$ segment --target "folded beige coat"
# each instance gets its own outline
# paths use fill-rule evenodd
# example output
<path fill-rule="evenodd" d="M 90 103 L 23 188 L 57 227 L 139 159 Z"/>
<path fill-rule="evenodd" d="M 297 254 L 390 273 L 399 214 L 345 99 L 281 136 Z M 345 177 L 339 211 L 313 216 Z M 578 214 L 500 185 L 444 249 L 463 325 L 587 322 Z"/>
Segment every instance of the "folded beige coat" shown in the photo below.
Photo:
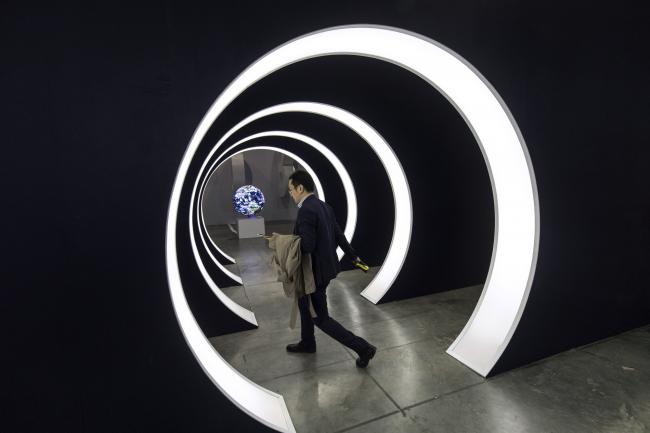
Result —
<path fill-rule="evenodd" d="M 300 244 L 301 238 L 295 235 L 282 235 L 277 233 L 273 233 L 269 240 L 269 248 L 273 249 L 274 253 L 272 261 L 273 266 L 277 274 L 277 281 L 282 282 L 285 295 L 293 300 L 290 316 L 289 327 L 293 329 L 295 326 L 298 309 L 298 300 L 301 296 L 310 294 L 315 292 L 316 288 L 312 269 L 311 254 L 301 254 Z M 309 303 L 310 312 L 312 317 L 317 317 L 310 298 Z"/>

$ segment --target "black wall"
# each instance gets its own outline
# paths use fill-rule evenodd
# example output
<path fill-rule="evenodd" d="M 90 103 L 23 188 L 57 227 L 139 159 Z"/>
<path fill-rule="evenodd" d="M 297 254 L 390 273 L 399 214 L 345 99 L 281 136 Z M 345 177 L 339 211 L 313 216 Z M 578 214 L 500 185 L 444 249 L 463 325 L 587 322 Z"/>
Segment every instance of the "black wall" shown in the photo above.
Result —
<path fill-rule="evenodd" d="M 463 55 L 494 85 L 512 112 L 526 140 L 537 177 L 542 225 L 537 274 L 523 319 L 496 371 L 500 371 L 650 322 L 648 283 L 649 244 L 648 101 L 647 11 L 619 4 L 600 8 L 590 3 L 566 4 L 466 1 L 448 3 L 408 1 L 328 4 L 207 4 L 163 1 L 140 5 L 4 5 L 0 20 L 3 157 L 3 251 L 0 311 L 4 339 L 2 361 L 3 431 L 214 431 L 215 426 L 242 431 L 266 430 L 236 408 L 206 378 L 185 343 L 171 307 L 164 265 L 164 234 L 167 206 L 177 167 L 196 125 L 217 95 L 253 60 L 283 42 L 319 28 L 354 23 L 394 25 L 429 36 Z M 294 66 L 248 94 L 222 118 L 233 122 L 277 99 L 272 90 L 274 80 L 286 80 L 281 93 L 340 105 L 369 121 L 398 149 L 414 194 L 430 194 L 436 201 L 415 211 L 445 227 L 419 246 L 416 256 L 425 265 L 431 261 L 457 271 L 435 275 L 415 265 L 399 277 L 423 293 L 454 288 L 467 282 L 480 282 L 487 270 L 492 233 L 491 196 L 481 155 L 459 116 L 435 92 L 391 66 L 369 60 L 331 58 Z M 416 143 L 433 143 L 423 159 Z M 326 75 L 290 80 L 312 70 Z"/>

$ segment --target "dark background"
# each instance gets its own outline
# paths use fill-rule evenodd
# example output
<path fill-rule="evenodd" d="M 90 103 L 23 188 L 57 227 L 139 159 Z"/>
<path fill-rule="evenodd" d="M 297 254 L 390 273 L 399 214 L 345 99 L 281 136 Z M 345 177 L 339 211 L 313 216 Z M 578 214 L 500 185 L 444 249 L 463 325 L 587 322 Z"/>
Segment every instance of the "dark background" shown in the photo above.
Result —
<path fill-rule="evenodd" d="M 491 82 L 511 110 L 526 140 L 537 178 L 542 224 L 537 274 L 522 321 L 495 371 L 501 371 L 650 322 L 648 282 L 650 205 L 648 194 L 650 63 L 647 53 L 649 11 L 622 3 L 600 7 L 590 3 L 486 1 L 429 2 L 404 0 L 384 2 L 318 3 L 247 2 L 206 4 L 165 1 L 133 4 L 3 4 L 0 17 L 2 121 L 3 249 L 0 313 L 3 339 L 1 424 L 4 432 L 74 432 L 266 430 L 230 403 L 207 378 L 185 344 L 171 307 L 164 264 L 164 234 L 167 206 L 177 168 L 192 133 L 208 107 L 233 78 L 260 55 L 296 36 L 333 25 L 368 23 L 398 26 L 430 37 L 461 54 Z M 467 128 L 440 95 L 393 67 L 369 60 L 332 58 L 296 65 L 244 96 L 229 118 L 298 96 L 340 105 L 372 123 L 398 151 L 414 195 L 429 194 L 434 200 L 414 210 L 439 224 L 429 243 L 417 239 L 412 268 L 400 275 L 402 287 L 412 286 L 413 294 L 456 288 L 486 278 L 492 234 L 491 196 L 482 157 Z M 441 274 L 416 268 L 419 260 L 462 271 L 461 262 L 470 272 Z M 324 126 L 302 131 L 317 138 L 331 129 Z M 423 159 L 419 142 L 431 144 Z"/>

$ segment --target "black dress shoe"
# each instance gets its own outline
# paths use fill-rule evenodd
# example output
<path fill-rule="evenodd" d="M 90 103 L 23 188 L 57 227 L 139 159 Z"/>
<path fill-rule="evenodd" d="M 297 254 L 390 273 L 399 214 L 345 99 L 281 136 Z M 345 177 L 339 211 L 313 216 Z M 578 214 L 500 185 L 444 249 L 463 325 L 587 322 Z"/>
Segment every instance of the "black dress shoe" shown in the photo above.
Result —
<path fill-rule="evenodd" d="M 369 345 L 369 346 L 360 356 L 356 361 L 356 365 L 361 368 L 365 368 L 368 364 L 371 359 L 375 356 L 376 351 L 376 347 L 370 344 Z"/>
<path fill-rule="evenodd" d="M 286 348 L 287 352 L 298 353 L 315 353 L 316 351 L 316 346 L 315 344 L 311 345 L 305 344 L 304 342 L 300 341 L 300 342 L 292 344 L 287 345 Z"/>

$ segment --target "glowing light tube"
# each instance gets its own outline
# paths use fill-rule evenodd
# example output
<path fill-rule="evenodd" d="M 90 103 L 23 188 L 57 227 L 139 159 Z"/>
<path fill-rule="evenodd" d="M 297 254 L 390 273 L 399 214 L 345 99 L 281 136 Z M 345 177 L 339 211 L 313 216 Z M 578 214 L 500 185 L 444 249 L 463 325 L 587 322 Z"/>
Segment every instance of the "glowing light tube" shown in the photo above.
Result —
<path fill-rule="evenodd" d="M 325 200 L 325 193 L 322 184 L 314 170 L 302 159 L 296 155 L 282 148 L 273 146 L 253 146 L 237 152 L 232 155 L 227 159 L 220 162 L 215 161 L 216 167 L 214 165 L 208 170 L 208 174 L 199 191 L 199 199 L 197 205 L 197 215 L 200 206 L 203 204 L 204 200 L 205 188 L 211 178 L 219 168 L 219 167 L 233 156 L 251 150 L 267 150 L 284 154 L 296 161 L 308 172 L 314 181 L 316 191 L 318 196 L 321 200 Z M 207 227 L 202 212 L 201 215 L 201 222 L 204 227 Z"/>
<path fill-rule="evenodd" d="M 304 135 L 286 131 L 271 131 L 269 132 L 256 134 L 241 140 L 223 152 L 224 153 L 241 144 L 255 139 L 274 136 L 290 138 L 301 141 L 315 148 L 325 155 L 335 167 L 342 179 L 348 203 L 353 208 L 348 208 L 348 226 L 350 230 L 350 239 L 353 234 L 356 225 L 357 211 L 357 205 L 356 196 L 352 182 L 342 163 L 324 145 L 310 137 Z M 195 260 L 204 279 L 213 292 L 224 304 L 228 308 L 240 317 L 254 325 L 258 325 L 254 313 L 230 299 L 218 286 L 210 276 L 199 254 L 193 224 L 190 224 L 190 239 Z M 325 200 L 325 194 L 319 179 L 313 169 L 303 160 L 296 155 L 283 149 L 270 146 L 259 146 L 254 148 L 276 151 L 288 155 L 305 167 L 315 181 L 316 189 L 321 199 Z M 216 168 L 214 166 L 218 160 L 213 163 L 208 171 L 208 175 L 202 184 L 199 192 L 200 198 L 197 202 L 195 211 L 197 215 L 202 215 L 199 209 L 203 200 L 203 194 L 209 178 Z M 202 230 L 198 230 L 200 238 L 207 252 L 212 259 L 222 270 L 227 271 L 212 254 L 208 247 Z M 339 259 L 344 255 L 343 251 L 338 248 Z M 229 272 L 228 274 L 237 278 L 241 284 L 241 278 Z M 205 229 L 205 220 L 200 221 Z M 239 151 L 229 157 L 243 152 Z M 190 212 L 190 218 L 194 217 Z"/>
<path fill-rule="evenodd" d="M 449 349 L 450 354 L 485 376 L 498 360 L 509 341 L 520 319 L 533 280 L 539 242 L 539 204 L 532 165 L 523 139 L 514 120 L 498 94 L 477 71 L 456 53 L 425 37 L 394 28 L 366 26 L 344 26 L 320 31 L 297 38 L 275 49 L 255 62 L 238 76 L 219 96 L 199 124 L 181 161 L 170 199 L 167 224 L 166 259 L 171 298 L 182 332 L 197 360 L 216 386 L 241 409 L 264 424 L 281 431 L 294 431 L 282 397 L 243 378 L 219 356 L 202 333 L 190 311 L 184 295 L 177 262 L 176 235 L 177 215 L 181 192 L 192 159 L 209 128 L 229 104 L 250 86 L 278 69 L 303 60 L 326 55 L 359 55 L 388 61 L 415 73 L 440 91 L 457 109 L 471 128 L 484 154 L 494 192 L 496 213 L 495 244 L 489 274 L 479 303 L 466 327 Z"/>
<path fill-rule="evenodd" d="M 196 180 L 197 186 L 208 162 L 218 150 L 232 135 L 245 126 L 263 117 L 286 112 L 308 112 L 316 114 L 320 114 L 320 106 L 325 106 L 325 104 L 311 103 L 288 103 L 267 108 L 251 115 L 240 122 L 224 134 L 208 154 L 203 165 L 200 170 Z M 351 240 L 355 230 L 358 211 L 357 210 L 356 198 L 352 201 L 349 194 L 346 195 L 348 212 L 344 228 L 344 233 L 347 239 Z M 216 161 L 214 161 L 208 170 L 208 174 L 205 179 L 201 182 L 198 194 L 202 196 L 207 180 L 218 161 L 221 156 L 225 154 L 235 146 L 232 146 L 222 151 Z M 338 160 L 330 150 L 325 146 L 313 140 L 310 142 L 316 145 L 314 147 L 331 161 L 335 159 Z M 343 183 L 344 176 L 349 179 L 349 175 L 341 163 L 333 165 Z M 342 257 L 343 253 L 340 247 L 337 251 L 339 259 Z M 305 107 L 312 107 L 309 112 L 304 110 Z M 202 223 L 207 233 L 207 228 L 203 219 Z M 210 240 L 216 248 L 216 244 Z"/>
<path fill-rule="evenodd" d="M 220 269 L 226 275 L 239 284 L 243 284 L 242 278 L 234 273 L 228 269 L 217 260 L 212 253 L 208 247 L 202 230 L 198 230 L 201 239 L 205 247 L 206 251 L 213 261 Z M 194 239 L 193 226 L 190 230 L 190 234 L 193 240 Z M 198 250 L 197 250 L 195 254 L 198 254 Z"/>
<path fill-rule="evenodd" d="M 385 168 L 392 188 L 395 207 L 395 223 L 392 241 L 383 264 L 373 279 L 361 293 L 364 297 L 376 304 L 385 294 L 393 283 L 402 267 L 408 252 L 412 227 L 412 206 L 410 192 L 405 174 L 396 156 L 384 138 L 366 122 L 357 116 L 345 110 L 331 105 L 311 102 L 292 102 L 269 107 L 251 115 L 241 121 L 233 127 L 222 137 L 208 154 L 207 159 L 211 158 L 221 145 L 236 132 L 245 126 L 261 118 L 282 113 L 294 112 L 309 113 L 327 117 L 340 123 L 357 133 L 373 150 L 377 155 Z M 344 232 L 348 239 L 352 239 L 354 226 L 350 226 L 350 214 Z M 347 207 L 355 211 L 355 223 L 357 214 L 356 201 L 352 203 L 348 198 Z M 235 146 L 231 146 L 222 152 L 223 155 Z M 343 180 L 343 173 L 337 169 L 339 175 Z M 339 248 L 338 253 L 340 258 L 343 254 Z"/>
<path fill-rule="evenodd" d="M 345 167 L 337 157 L 324 145 L 311 137 L 298 133 L 287 131 L 267 131 L 252 135 L 240 140 L 223 151 L 222 155 L 226 154 L 231 150 L 242 144 L 252 140 L 268 137 L 282 137 L 300 141 L 312 147 L 325 156 L 335 169 L 343 185 L 346 196 L 347 206 L 347 215 L 344 232 L 345 236 L 349 239 L 352 239 L 356 226 L 358 212 L 358 208 L 355 190 L 351 179 Z M 317 185 L 316 189 L 322 201 L 326 201 L 323 190 Z M 337 250 L 339 260 L 343 257 L 344 253 L 339 247 Z M 213 167 L 220 159 L 216 159 L 207 173 L 213 173 Z M 308 171 L 314 180 L 315 172 Z M 304 166 L 301 159 L 295 159 Z M 207 180 L 203 182 L 202 189 L 207 182 Z M 288 155 L 294 155 L 285 151 Z M 268 149 L 278 149 L 274 147 Z"/>
<path fill-rule="evenodd" d="M 216 245 L 212 239 L 208 236 L 208 240 L 221 255 L 233 264 L 237 262 L 229 255 L 223 251 L 220 247 Z M 207 227 L 203 223 L 206 232 L 207 234 Z"/>
<path fill-rule="evenodd" d="M 274 146 L 268 146 L 254 146 L 243 149 L 234 153 L 227 159 L 218 163 L 218 164 L 211 173 L 213 174 L 224 163 L 233 156 L 249 151 L 256 150 L 266 150 L 281 153 L 291 158 L 299 163 L 310 175 L 314 181 L 316 192 L 319 198 L 324 200 L 325 194 L 322 184 L 315 171 L 301 158 L 295 154 L 282 148 Z M 240 141 L 242 143 L 255 139 L 256 137 L 250 136 Z M 203 201 L 203 196 L 201 196 L 201 201 Z M 264 135 L 268 137 L 273 135 Z"/>
<path fill-rule="evenodd" d="M 227 308 L 240 317 L 250 323 L 256 326 L 258 325 L 255 316 L 253 312 L 240 305 L 228 297 L 218 286 L 210 276 L 200 257 L 195 240 L 194 229 L 194 225 L 190 223 L 190 235 L 192 250 L 198 267 L 204 279 L 212 291 L 217 297 Z M 241 285 L 242 281 L 241 278 L 229 271 L 222 265 L 211 255 L 210 251 L 206 249 L 207 251 L 222 270 L 228 274 L 231 278 L 236 279 Z M 202 231 L 198 229 L 201 239 L 205 242 Z"/>
<path fill-rule="evenodd" d="M 312 176 L 318 195 L 323 201 L 325 196 L 324 190 L 320 181 L 314 170 L 303 160 L 296 155 L 282 148 L 271 146 L 256 146 L 247 148 L 232 155 L 230 157 L 249 150 L 268 150 L 278 152 L 286 155 L 296 161 Z M 197 207 L 196 210 L 199 215 L 199 208 L 202 204 L 204 199 L 205 187 L 211 177 L 216 171 L 227 159 L 226 160 L 219 162 L 217 166 L 212 165 L 205 180 L 201 186 L 199 193 L 200 198 L 197 202 Z M 205 228 L 206 224 L 202 213 L 200 213 L 201 217 L 201 223 Z M 205 241 L 202 236 L 203 244 L 207 248 Z M 213 256 L 213 260 L 217 260 Z M 216 164 L 219 161 L 215 161 Z"/>

